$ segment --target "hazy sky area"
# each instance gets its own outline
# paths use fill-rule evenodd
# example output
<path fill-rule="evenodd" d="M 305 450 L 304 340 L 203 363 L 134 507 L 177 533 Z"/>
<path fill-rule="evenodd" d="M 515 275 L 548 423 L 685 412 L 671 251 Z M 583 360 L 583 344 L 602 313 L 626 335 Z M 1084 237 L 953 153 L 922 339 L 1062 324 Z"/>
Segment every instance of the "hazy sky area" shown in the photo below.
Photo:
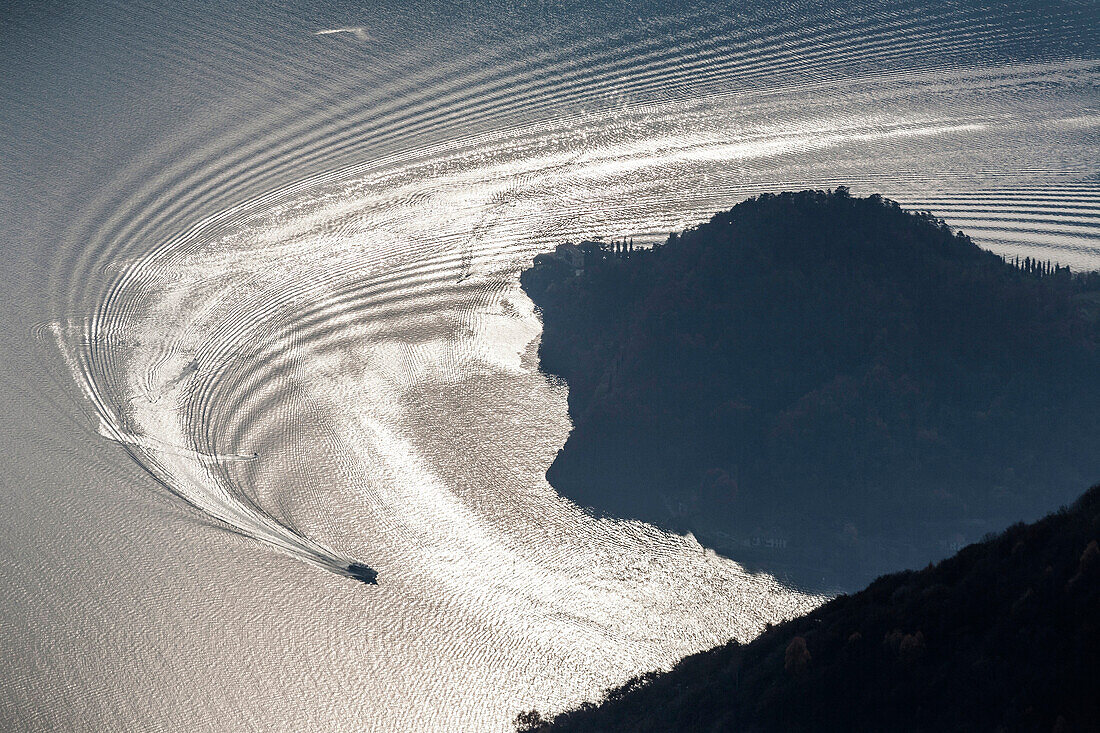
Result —
<path fill-rule="evenodd" d="M 0 10 L 0 412 L 0 539 L 5 560 L 0 566 L 0 727 L 9 730 L 508 730 L 520 709 L 561 710 L 642 672 L 813 607 L 822 598 L 745 570 L 696 542 L 635 521 L 589 515 L 556 494 L 543 475 L 569 431 L 565 386 L 538 373 L 539 320 L 516 277 L 536 252 L 589 235 L 658 239 L 759 192 L 845 185 L 942 216 L 997 253 L 1100 267 L 1100 183 L 1097 176 L 1100 17 L 1095 2 L 769 4 L 670 3 L 18 3 Z M 379 586 L 360 584 L 341 573 L 354 561 L 378 570 Z"/>

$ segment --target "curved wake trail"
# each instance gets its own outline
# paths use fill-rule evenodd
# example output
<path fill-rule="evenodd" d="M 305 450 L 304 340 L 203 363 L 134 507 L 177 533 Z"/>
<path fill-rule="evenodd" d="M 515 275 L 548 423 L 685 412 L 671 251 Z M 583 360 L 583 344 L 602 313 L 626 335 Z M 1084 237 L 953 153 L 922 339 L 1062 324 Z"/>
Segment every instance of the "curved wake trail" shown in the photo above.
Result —
<path fill-rule="evenodd" d="M 56 344 L 73 374 L 84 388 L 85 395 L 98 414 L 99 424 L 96 432 L 102 437 L 122 445 L 137 463 L 168 491 L 210 519 L 216 520 L 239 534 L 264 542 L 285 553 L 320 568 L 368 583 L 376 582 L 377 573 L 369 567 L 304 536 L 272 516 L 224 478 L 225 466 L 230 463 L 259 459 L 258 453 L 219 453 L 188 446 L 184 435 L 171 424 L 171 415 L 154 415 L 142 420 L 140 400 L 146 410 L 158 401 L 131 398 L 118 412 L 110 406 L 89 374 L 87 353 L 97 346 L 98 340 L 93 337 L 86 342 L 88 352 L 77 355 L 70 350 L 62 323 L 53 323 L 51 328 Z M 194 372 L 185 367 L 184 372 L 163 384 L 166 389 L 178 388 Z M 163 429 L 152 433 L 135 433 L 159 424 Z M 176 436 L 180 443 L 171 443 L 170 436 Z"/>
<path fill-rule="evenodd" d="M 744 185 L 729 176 L 729 169 L 758 167 L 796 154 L 807 161 L 863 146 L 909 144 L 919 155 L 926 141 L 950 145 L 952 140 L 1002 134 L 1004 126 L 992 116 L 963 119 L 919 109 L 896 119 L 804 111 L 793 121 L 733 125 L 721 118 L 731 99 L 717 97 L 624 108 L 485 134 L 378 161 L 329 171 L 280 188 L 208 218 L 121 266 L 84 331 L 80 349 L 60 343 L 100 418 L 99 433 L 121 444 L 172 493 L 230 528 L 318 566 L 347 575 L 359 562 L 299 533 L 290 520 L 263 506 L 264 488 L 244 484 L 234 462 L 263 460 L 263 452 L 247 443 L 260 424 L 239 425 L 237 411 L 261 394 L 266 408 L 326 400 L 309 378 L 300 376 L 334 353 L 354 351 L 365 340 L 398 345 L 400 361 L 384 356 L 380 374 L 357 373 L 357 379 L 381 379 L 390 393 L 427 380 L 446 383 L 495 364 L 484 356 L 501 348 L 478 338 L 477 323 L 499 306 L 507 283 L 532 253 L 552 241 L 600 233 L 616 235 L 667 232 L 749 192 L 792 187 L 791 181 Z M 969 194 L 974 205 L 955 197 L 913 197 L 1005 243 L 1019 230 L 1071 252 L 1081 246 L 1091 258 L 1099 219 L 1087 203 L 1098 191 L 1079 187 L 1029 193 L 1029 208 L 1013 207 L 1010 193 Z M 985 91 L 991 83 L 1015 85 L 1072 74 L 1095 80 L 1096 64 L 1068 64 L 985 70 L 980 77 L 953 69 L 942 76 L 946 84 L 969 78 Z M 402 331 L 420 311 L 437 311 L 446 362 L 417 348 Z M 657 203 L 670 194 L 669 175 L 680 178 L 675 188 L 703 192 L 701 200 Z M 336 448 L 352 464 L 363 458 L 355 445 Z M 1059 204 L 1065 190 L 1075 192 L 1073 207 Z M 356 325 L 368 320 L 376 325 L 365 334 Z M 327 403 L 324 409 L 338 415 L 344 407 Z M 695 120 L 694 130 L 683 129 L 684 118 Z"/>
<path fill-rule="evenodd" d="M 207 105 L 96 188 L 65 235 L 50 280 L 50 332 L 94 436 L 111 441 L 202 519 L 335 574 L 383 586 L 356 598 L 399 645 L 429 647 L 394 667 L 417 670 L 417 680 L 387 669 L 359 681 L 364 700 L 401 699 L 382 727 L 428 729 L 492 728 L 521 700 L 560 708 L 617 681 L 809 608 L 821 600 L 710 553 L 694 541 L 636 522 L 591 516 L 553 493 L 543 474 L 569 430 L 563 387 L 537 371 L 538 316 L 515 278 L 534 254 L 562 241 L 601 235 L 655 241 L 757 193 L 845 185 L 936 213 L 1002 254 L 1041 257 L 1080 268 L 1100 265 L 1100 188 L 1092 152 L 1100 122 L 1093 109 L 1100 63 L 1085 34 L 1039 10 L 912 4 L 847 13 L 813 2 L 797 4 L 806 26 L 792 25 L 788 6 L 732 13 L 725 6 L 679 15 L 645 14 L 624 24 L 594 9 L 583 34 L 568 19 L 515 36 L 481 38 L 495 24 L 406 17 L 412 31 L 398 33 L 357 18 L 286 18 L 251 30 L 195 23 L 181 29 L 163 56 L 174 63 L 194 45 L 208 54 L 187 68 Z M 1050 49 L 1032 47 L 1036 27 L 1060 29 Z M 135 26 L 135 38 L 160 37 L 158 24 Z"/>
<path fill-rule="evenodd" d="M 126 446 L 145 468 L 181 499 L 237 531 L 311 563 L 345 574 L 359 563 L 303 535 L 262 505 L 263 488 L 245 485 L 230 464 L 263 458 L 248 442 L 258 423 L 230 431 L 243 407 L 261 393 L 266 405 L 326 401 L 311 380 L 300 376 L 336 353 L 349 353 L 373 341 L 402 353 L 382 356 L 381 373 L 357 372 L 356 379 L 382 380 L 388 393 L 426 381 L 447 383 L 496 364 L 485 355 L 501 347 L 478 337 L 476 324 L 499 306 L 507 284 L 531 253 L 551 241 L 599 233 L 624 234 L 668 231 L 732 198 L 715 178 L 733 166 L 749 166 L 795 154 L 807 159 L 859 146 L 948 140 L 993 134 L 994 119 L 960 119 L 923 113 L 896 120 L 804 116 L 797 124 L 730 129 L 714 116 L 725 108 L 721 98 L 628 109 L 514 129 L 423 150 L 416 156 L 340 169 L 295 183 L 211 217 L 122 267 L 84 335 L 86 347 L 73 357 L 100 416 L 100 433 Z M 1073 206 L 1038 215 L 1015 208 L 991 192 L 983 207 L 940 196 L 937 207 L 980 231 L 991 230 L 1007 241 L 1011 227 L 1044 229 L 1048 238 L 1076 236 L 1091 253 L 1099 219 L 1079 194 Z M 707 195 L 693 205 L 656 206 L 672 172 Z M 444 354 L 430 354 L 407 341 L 422 314 L 431 313 L 445 333 L 428 336 Z M 1054 67 L 986 72 L 987 80 L 1019 75 L 1042 78 L 1065 72 Z M 345 442 L 336 450 L 354 464 L 367 449 Z M 689 133 L 679 127 L 684 116 L 707 122 Z M 1075 72 L 1096 76 L 1096 66 L 1071 65 Z M 345 406 L 326 404 L 332 416 L 347 411 Z M 1046 200 L 1058 203 L 1058 189 L 1047 189 Z M 506 344 L 503 349 L 521 353 L 526 344 Z"/>

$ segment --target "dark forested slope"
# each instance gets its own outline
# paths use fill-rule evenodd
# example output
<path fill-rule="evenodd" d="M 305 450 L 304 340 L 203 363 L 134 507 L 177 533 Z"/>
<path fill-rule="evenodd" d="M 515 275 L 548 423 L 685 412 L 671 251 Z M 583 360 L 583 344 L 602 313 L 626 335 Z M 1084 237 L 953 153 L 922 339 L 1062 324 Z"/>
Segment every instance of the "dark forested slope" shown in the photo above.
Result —
<path fill-rule="evenodd" d="M 882 577 L 856 595 L 838 597 L 810 614 L 772 628 L 745 647 L 734 643 L 686 658 L 668 673 L 647 675 L 609 693 L 603 703 L 561 715 L 548 726 L 533 712 L 520 717 L 520 729 L 561 732 L 738 731 L 1092 731 L 1100 729 L 1100 588 L 1100 489 L 1097 485 L 1071 507 L 1031 525 L 1017 524 L 995 538 L 966 548 L 934 567 Z"/>
<path fill-rule="evenodd" d="M 704 544 L 812 587 L 858 587 L 884 571 L 921 565 L 1018 519 L 1039 517 L 1100 477 L 1100 334 L 1094 301 L 1100 278 L 1037 262 L 1008 263 L 926 214 L 910 214 L 882 197 L 853 198 L 843 188 L 835 192 L 805 192 L 750 199 L 653 249 L 627 251 L 593 242 L 555 256 L 542 255 L 520 279 L 541 311 L 544 327 L 540 356 L 544 370 L 567 377 L 574 429 L 547 476 L 565 496 L 601 511 L 640 518 L 681 531 L 694 531 Z"/>

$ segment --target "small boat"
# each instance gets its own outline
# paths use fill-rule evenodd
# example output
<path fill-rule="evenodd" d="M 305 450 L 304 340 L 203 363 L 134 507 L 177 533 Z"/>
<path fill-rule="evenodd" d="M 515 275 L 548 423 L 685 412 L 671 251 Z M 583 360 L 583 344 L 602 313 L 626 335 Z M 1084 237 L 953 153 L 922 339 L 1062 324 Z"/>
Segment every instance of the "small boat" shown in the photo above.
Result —
<path fill-rule="evenodd" d="M 365 583 L 370 584 L 377 585 L 377 579 L 378 573 L 373 569 L 365 565 L 358 563 L 352 563 L 347 566 L 347 571 L 350 577 Z"/>

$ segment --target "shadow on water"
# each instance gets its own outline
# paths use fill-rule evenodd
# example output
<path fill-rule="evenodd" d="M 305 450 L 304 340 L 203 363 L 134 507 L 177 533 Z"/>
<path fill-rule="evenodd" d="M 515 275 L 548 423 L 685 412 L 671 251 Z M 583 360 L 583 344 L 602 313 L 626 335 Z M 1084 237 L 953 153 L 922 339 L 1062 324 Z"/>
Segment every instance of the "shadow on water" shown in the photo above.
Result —
<path fill-rule="evenodd" d="M 784 586 L 806 593 L 829 596 L 858 591 L 880 576 L 909 569 L 917 569 L 950 556 L 962 545 L 921 545 L 906 538 L 879 538 L 864 541 L 858 551 L 839 542 L 833 543 L 818 537 L 798 539 L 785 532 L 758 529 L 736 534 L 718 529 L 706 529 L 708 522 L 670 517 L 666 511 L 634 497 L 628 502 L 621 496 L 594 496 L 588 491 L 573 491 L 573 486 L 562 488 L 554 485 L 559 494 L 580 506 L 594 516 L 643 521 L 670 532 L 693 537 L 704 550 L 736 562 L 750 573 L 765 573 L 772 576 Z"/>
<path fill-rule="evenodd" d="M 690 512 L 677 512 L 677 495 L 643 479 L 621 455 L 608 460 L 591 457 L 581 465 L 570 459 L 566 471 L 554 464 L 547 478 L 558 493 L 595 516 L 643 521 L 670 532 L 693 537 L 705 550 L 735 561 L 750 573 L 767 573 L 787 587 L 806 593 L 828 596 L 859 591 L 878 577 L 907 570 L 917 570 L 951 556 L 969 544 L 1021 520 L 1029 521 L 1057 506 L 1059 502 L 1051 500 L 1049 509 L 1016 515 L 998 511 L 966 522 L 941 520 L 899 522 L 899 526 L 889 526 L 889 515 L 883 515 L 881 530 L 851 536 L 847 527 L 826 519 L 816 522 L 806 516 L 788 525 L 792 511 L 777 508 L 757 513 L 756 522 L 748 523 L 721 517 L 722 506 L 701 506 Z"/>

